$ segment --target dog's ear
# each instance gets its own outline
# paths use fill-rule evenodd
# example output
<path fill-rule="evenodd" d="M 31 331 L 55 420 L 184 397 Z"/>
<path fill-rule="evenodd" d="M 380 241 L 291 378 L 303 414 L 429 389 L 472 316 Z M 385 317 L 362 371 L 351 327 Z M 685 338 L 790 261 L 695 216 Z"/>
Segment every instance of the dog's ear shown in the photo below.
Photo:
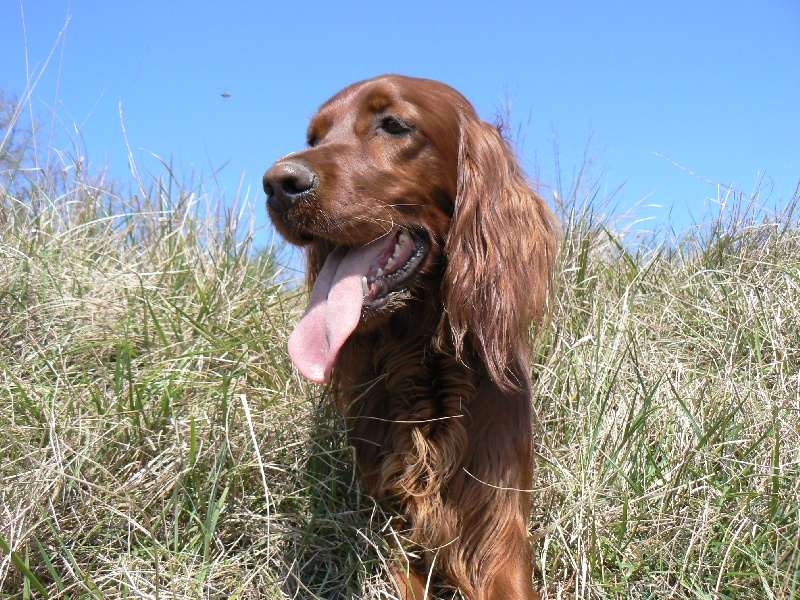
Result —
<path fill-rule="evenodd" d="M 445 311 L 440 336 L 449 328 L 457 358 L 465 360 L 465 350 L 473 352 L 482 360 L 490 377 L 505 390 L 518 386 L 513 360 L 528 349 L 528 329 L 532 321 L 540 319 L 549 292 L 558 244 L 558 230 L 554 217 L 545 203 L 531 188 L 510 146 L 495 127 L 476 119 L 466 119 L 462 125 L 459 150 L 457 193 L 453 217 L 445 247 L 447 263 L 442 289 Z"/>

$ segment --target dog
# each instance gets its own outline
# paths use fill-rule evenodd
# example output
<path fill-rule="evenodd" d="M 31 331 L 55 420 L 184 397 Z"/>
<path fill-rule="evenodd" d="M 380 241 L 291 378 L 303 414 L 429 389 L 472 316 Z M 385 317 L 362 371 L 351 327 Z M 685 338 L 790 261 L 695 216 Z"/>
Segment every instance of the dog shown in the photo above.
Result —
<path fill-rule="evenodd" d="M 323 104 L 308 126 L 307 148 L 279 159 L 262 177 L 269 215 L 277 231 L 290 243 L 305 248 L 310 304 L 287 343 L 289 355 L 301 374 L 313 382 L 329 382 L 334 401 L 344 415 L 364 490 L 394 511 L 398 557 L 391 574 L 403 600 L 430 598 L 431 585 L 456 586 L 468 600 L 534 600 L 532 553 L 528 531 L 532 496 L 533 446 L 530 365 L 530 326 L 542 320 L 550 291 L 559 237 L 558 225 L 548 206 L 532 189 L 509 144 L 497 128 L 481 120 L 465 96 L 441 82 L 387 74 L 350 85 Z"/>

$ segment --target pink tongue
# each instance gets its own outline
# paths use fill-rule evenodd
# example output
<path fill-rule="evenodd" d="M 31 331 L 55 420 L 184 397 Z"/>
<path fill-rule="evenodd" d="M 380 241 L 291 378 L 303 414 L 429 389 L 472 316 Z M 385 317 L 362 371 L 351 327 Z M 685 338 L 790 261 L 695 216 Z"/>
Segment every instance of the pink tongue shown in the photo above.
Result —
<path fill-rule="evenodd" d="M 338 247 L 329 255 L 315 282 L 307 309 L 289 339 L 288 349 L 291 359 L 302 375 L 313 382 L 322 383 L 329 380 L 331 371 L 339 351 L 360 320 L 363 298 L 362 277 L 366 276 L 369 268 L 387 248 L 389 244 L 394 245 L 394 235 L 388 235 L 364 246 L 346 251 Z"/>

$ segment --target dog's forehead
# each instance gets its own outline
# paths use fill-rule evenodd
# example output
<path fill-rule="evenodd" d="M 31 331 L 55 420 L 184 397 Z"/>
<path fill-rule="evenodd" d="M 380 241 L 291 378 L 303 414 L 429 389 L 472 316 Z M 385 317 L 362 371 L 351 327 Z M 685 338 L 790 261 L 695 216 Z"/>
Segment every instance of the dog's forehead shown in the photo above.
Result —
<path fill-rule="evenodd" d="M 354 117 L 377 114 L 392 110 L 412 110 L 425 107 L 413 102 L 413 89 L 408 85 L 402 85 L 398 82 L 376 79 L 354 84 L 337 93 L 322 105 L 312 121 L 340 121 L 350 117 Z"/>
<path fill-rule="evenodd" d="M 376 115 L 390 112 L 398 116 L 411 120 L 433 117 L 427 121 L 432 124 L 443 119 L 455 123 L 463 114 L 474 114 L 474 108 L 459 92 L 447 85 L 437 81 L 393 75 L 387 75 L 355 83 L 340 91 L 322 105 L 311 120 L 308 131 L 322 136 L 333 127 L 343 126 L 348 128 L 358 119 L 369 119 Z"/>

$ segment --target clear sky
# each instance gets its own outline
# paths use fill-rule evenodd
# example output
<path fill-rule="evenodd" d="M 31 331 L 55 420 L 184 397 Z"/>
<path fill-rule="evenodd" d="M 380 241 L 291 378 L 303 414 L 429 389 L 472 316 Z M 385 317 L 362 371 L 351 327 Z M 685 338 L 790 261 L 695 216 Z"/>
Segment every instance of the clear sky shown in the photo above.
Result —
<path fill-rule="evenodd" d="M 95 168 L 106 165 L 115 176 L 126 174 L 126 151 L 121 122 L 137 158 L 152 153 L 173 161 L 180 173 L 209 175 L 223 165 L 219 180 L 230 199 L 241 178 L 263 224 L 266 220 L 260 178 L 274 159 L 303 146 L 308 119 L 323 101 L 350 82 L 388 72 L 439 79 L 461 90 L 488 121 L 510 100 L 513 128 L 522 128 L 523 165 L 546 185 L 554 185 L 554 139 L 567 183 L 586 152 L 598 156 L 592 173 L 602 179 L 601 193 L 626 183 L 617 197 L 623 208 L 640 203 L 661 205 L 642 212 L 682 228 L 718 190 L 685 170 L 714 183 L 733 184 L 750 193 L 765 174 L 763 198 L 772 204 L 788 201 L 800 181 L 800 3 L 795 0 L 628 2 L 573 1 L 393 2 L 157 1 L 115 2 L 101 0 L 1 0 L 0 5 L 0 86 L 22 97 L 31 82 L 33 110 L 61 135 L 80 131 L 84 153 Z"/>

